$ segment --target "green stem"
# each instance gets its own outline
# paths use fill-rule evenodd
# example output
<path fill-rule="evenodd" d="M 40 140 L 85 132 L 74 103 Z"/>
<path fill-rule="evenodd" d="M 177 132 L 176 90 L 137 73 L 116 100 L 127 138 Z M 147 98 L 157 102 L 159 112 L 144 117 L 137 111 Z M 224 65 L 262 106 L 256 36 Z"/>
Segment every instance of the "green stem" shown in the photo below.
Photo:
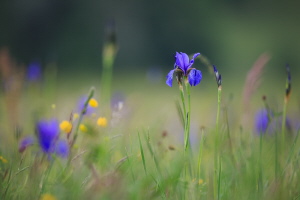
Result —
<path fill-rule="evenodd" d="M 41 196 L 44 192 L 45 188 L 45 184 L 47 184 L 49 175 L 53 166 L 54 160 L 49 161 L 51 162 L 47 169 L 47 171 L 45 173 L 45 177 L 42 181 L 41 189 L 39 194 L 38 198 L 39 200 Z M 52 159 L 54 159 L 53 157 Z"/>
<path fill-rule="evenodd" d="M 220 199 L 220 195 L 221 181 L 221 177 L 222 167 L 221 158 L 218 159 L 220 159 L 219 162 L 219 166 L 218 181 L 218 196 L 217 194 L 218 200 Z"/>
<path fill-rule="evenodd" d="M 276 130 L 275 135 L 275 178 L 277 181 L 278 175 L 278 134 Z"/>
<path fill-rule="evenodd" d="M 184 122 L 184 129 L 185 131 L 185 127 L 186 115 L 186 108 L 185 104 L 184 91 L 182 85 L 179 85 L 180 94 L 182 103 L 183 110 Z"/>
<path fill-rule="evenodd" d="M 109 102 L 110 104 L 111 94 L 112 74 L 113 70 L 113 66 L 115 58 L 117 52 L 117 48 L 115 44 L 113 43 L 108 43 L 104 45 L 102 58 L 103 60 L 102 76 L 101 81 L 101 87 L 103 102 L 104 105 L 107 105 L 106 109 L 110 112 L 109 107 L 110 109 Z"/>
<path fill-rule="evenodd" d="M 87 100 L 85 101 L 83 109 L 81 111 L 77 125 L 75 131 L 73 139 L 70 147 L 74 147 L 73 146 L 75 143 L 77 139 L 78 135 L 79 128 L 81 123 L 83 119 L 83 117 L 86 112 L 88 105 L 89 102 L 92 97 L 93 97 L 94 93 L 94 88 L 93 86 L 90 90 Z"/>
<path fill-rule="evenodd" d="M 186 121 L 185 137 L 186 135 L 185 140 L 185 152 L 189 147 L 190 143 L 189 139 L 190 133 L 190 123 L 191 109 L 191 105 L 190 90 L 190 86 L 187 81 L 185 85 L 186 87 L 187 92 L 188 104 L 188 110 L 186 114 L 186 118 L 187 122 Z"/>
<path fill-rule="evenodd" d="M 260 133 L 260 139 L 259 154 L 259 177 L 258 184 L 259 194 L 262 195 L 263 193 L 263 187 L 262 183 L 263 185 L 262 174 L 262 139 L 263 135 L 264 134 Z"/>
<path fill-rule="evenodd" d="M 286 96 L 284 100 L 283 111 L 282 121 L 281 138 L 281 149 L 283 152 L 284 148 L 285 138 L 285 134 L 286 118 L 287 104 L 288 100 L 287 102 L 287 98 Z"/>
<path fill-rule="evenodd" d="M 218 184 L 219 184 L 217 180 L 218 175 L 218 161 L 220 156 L 219 153 L 219 121 L 220 111 L 221 99 L 221 95 L 222 89 L 220 85 L 218 88 L 218 104 L 217 109 L 216 126 L 215 136 L 214 155 L 214 190 L 215 200 L 217 196 L 217 188 L 219 188 Z M 218 196 L 219 198 L 219 195 Z"/>

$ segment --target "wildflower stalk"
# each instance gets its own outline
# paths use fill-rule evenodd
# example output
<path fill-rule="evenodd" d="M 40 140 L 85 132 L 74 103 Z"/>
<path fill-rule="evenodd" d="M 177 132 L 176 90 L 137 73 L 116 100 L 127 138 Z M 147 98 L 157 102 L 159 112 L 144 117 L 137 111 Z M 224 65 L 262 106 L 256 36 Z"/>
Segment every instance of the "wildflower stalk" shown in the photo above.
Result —
<path fill-rule="evenodd" d="M 54 160 L 52 160 L 51 159 L 50 164 L 47 168 L 46 173 L 45 171 L 45 176 L 42 180 L 41 184 L 41 188 L 38 198 L 39 200 L 41 196 L 44 192 L 45 188 L 45 184 L 47 184 L 49 176 L 50 173 L 53 166 Z M 54 158 L 55 160 L 55 157 Z"/>
<path fill-rule="evenodd" d="M 279 178 L 278 177 L 278 164 L 279 166 L 278 161 L 278 134 L 276 130 L 275 132 L 275 166 L 274 164 L 275 168 L 275 179 Z"/>
<path fill-rule="evenodd" d="M 186 152 L 189 147 L 190 143 L 189 139 L 190 133 L 190 124 L 191 108 L 190 88 L 190 84 L 189 86 L 187 79 L 185 82 L 185 83 L 187 94 L 188 107 L 188 111 L 186 113 L 186 120 L 184 121 L 186 121 L 185 125 L 186 123 L 185 132 L 185 150 Z"/>
<path fill-rule="evenodd" d="M 258 186 L 259 194 L 262 195 L 263 193 L 263 187 L 262 172 L 262 149 L 263 133 L 260 133 L 259 151 L 259 171 Z"/>
<path fill-rule="evenodd" d="M 282 176 L 284 176 L 284 175 L 289 163 L 290 163 L 291 160 L 293 155 L 294 155 L 295 147 L 298 140 L 299 134 L 300 134 L 300 130 L 299 128 L 296 134 L 296 136 L 293 143 L 290 151 L 289 154 L 288 158 L 286 162 L 285 167 L 282 173 Z"/>
<path fill-rule="evenodd" d="M 216 67 L 216 66 L 213 65 L 215 76 L 216 81 L 218 88 L 218 94 L 217 111 L 216 122 L 215 141 L 214 150 L 215 148 L 214 155 L 214 190 L 215 200 L 217 196 L 218 200 L 219 198 L 219 192 L 220 182 L 218 179 L 218 175 L 220 179 L 221 168 L 220 170 L 221 163 L 218 162 L 220 162 L 219 147 L 220 136 L 219 133 L 219 123 L 220 107 L 221 103 L 222 85 L 222 80 L 221 76 L 218 71 Z M 218 168 L 219 166 L 219 170 Z M 219 176 L 218 174 L 219 172 Z"/>
<path fill-rule="evenodd" d="M 203 152 L 204 136 L 204 128 L 201 128 L 201 137 L 199 149 L 198 160 L 198 175 L 197 173 L 198 180 L 200 179 L 201 169 L 202 156 Z"/>
<path fill-rule="evenodd" d="M 77 139 L 78 135 L 79 128 L 81 123 L 83 119 L 84 114 L 85 114 L 90 100 L 94 95 L 94 90 L 95 90 L 93 86 L 90 90 L 88 97 L 85 102 L 83 108 L 80 113 L 79 118 L 75 131 L 73 139 L 71 143 L 70 147 L 74 147 L 73 146 L 75 143 Z"/>
<path fill-rule="evenodd" d="M 103 61 L 102 66 L 103 66 L 102 70 L 101 87 L 103 102 L 105 105 L 109 104 L 111 97 L 111 88 L 112 78 L 113 66 L 115 59 L 117 51 L 116 36 L 115 26 L 114 22 L 110 22 L 107 24 L 106 31 L 106 36 L 105 43 L 103 49 L 102 57 Z M 110 106 L 107 106 L 108 110 Z"/>
<path fill-rule="evenodd" d="M 222 165 L 221 159 L 219 156 L 219 166 L 218 181 L 218 193 L 217 197 L 219 197 L 217 199 L 219 200 L 220 198 L 220 193 L 221 183 L 221 179 Z"/>
<path fill-rule="evenodd" d="M 179 87 L 181 99 L 182 102 L 183 112 L 184 119 L 183 120 L 184 128 L 185 126 L 185 124 L 186 120 L 185 120 L 187 115 L 186 110 L 185 99 L 184 95 L 184 91 L 182 86 L 180 83 Z"/>
<path fill-rule="evenodd" d="M 287 105 L 290 97 L 291 91 L 291 77 L 289 65 L 286 65 L 287 78 L 286 79 L 286 90 L 284 99 L 283 110 L 282 122 L 281 139 L 281 149 L 284 150 L 285 134 L 286 118 Z"/>

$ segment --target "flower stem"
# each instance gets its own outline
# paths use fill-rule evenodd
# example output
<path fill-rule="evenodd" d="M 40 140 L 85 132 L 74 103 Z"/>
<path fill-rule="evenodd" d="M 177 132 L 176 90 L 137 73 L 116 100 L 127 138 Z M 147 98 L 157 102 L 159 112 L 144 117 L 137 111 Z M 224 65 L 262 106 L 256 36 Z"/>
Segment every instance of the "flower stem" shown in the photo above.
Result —
<path fill-rule="evenodd" d="M 89 102 L 92 97 L 93 97 L 94 93 L 94 88 L 93 86 L 90 90 L 87 100 L 85 101 L 83 109 L 81 111 L 77 125 L 75 131 L 73 139 L 70 146 L 71 147 L 75 144 L 76 140 L 77 140 L 79 127 L 82 121 L 83 117 L 86 112 L 88 105 Z"/>
<path fill-rule="evenodd" d="M 284 148 L 285 138 L 285 133 L 286 119 L 286 115 L 287 107 L 288 99 L 285 95 L 283 109 L 282 123 L 281 136 L 281 149 L 283 152 Z"/>
<path fill-rule="evenodd" d="M 218 195 L 219 198 L 219 194 L 217 194 L 217 190 L 219 193 L 219 181 L 217 181 L 218 174 L 218 162 L 220 158 L 219 151 L 219 120 L 220 110 L 221 98 L 222 88 L 220 85 L 218 88 L 218 100 L 217 105 L 218 103 L 217 109 L 216 124 L 215 139 L 215 143 L 214 148 L 215 146 L 214 159 L 214 188 L 215 200 Z"/>
<path fill-rule="evenodd" d="M 263 139 L 263 135 L 264 134 L 260 133 L 259 151 L 259 171 L 258 186 L 259 194 L 262 195 L 263 193 L 263 185 L 262 170 L 262 155 Z"/>
<path fill-rule="evenodd" d="M 184 123 L 184 129 L 185 131 L 186 116 L 186 109 L 185 102 L 184 91 L 182 85 L 179 85 L 180 94 L 182 103 L 183 111 L 183 118 L 184 116 L 183 123 L 184 121 L 183 125 Z"/>
<path fill-rule="evenodd" d="M 190 99 L 191 101 L 190 94 L 190 85 L 186 82 L 185 86 L 186 86 L 187 93 L 188 105 L 188 110 L 186 114 L 186 120 L 185 137 L 185 150 L 186 152 L 189 147 L 190 145 L 189 137 L 190 135 L 190 124 L 191 108 L 191 103 Z"/>

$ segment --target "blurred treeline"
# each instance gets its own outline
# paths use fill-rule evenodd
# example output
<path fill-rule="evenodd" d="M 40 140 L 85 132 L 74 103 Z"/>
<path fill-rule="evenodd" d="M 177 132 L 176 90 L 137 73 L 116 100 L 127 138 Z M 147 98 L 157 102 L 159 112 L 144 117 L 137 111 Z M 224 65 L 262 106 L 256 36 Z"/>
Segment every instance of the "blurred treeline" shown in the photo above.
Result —
<path fill-rule="evenodd" d="M 28 0 L 24 1 L 10 0 L 1 0 L 0 5 L 0 46 L 7 46 L 16 60 L 26 65 L 32 61 L 37 60 L 44 64 L 51 62 L 56 62 L 60 70 L 65 70 L 97 69 L 101 66 L 101 55 L 104 38 L 104 28 L 107 21 L 114 19 L 117 26 L 117 38 L 119 50 L 116 62 L 116 70 L 146 69 L 154 66 L 159 67 L 163 66 L 163 71 L 168 71 L 173 63 L 172 54 L 176 51 L 191 53 L 200 52 L 209 58 L 212 63 L 216 64 L 223 73 L 236 73 L 248 71 L 258 57 L 265 52 L 269 52 L 272 58 L 269 63 L 269 71 L 280 73 L 284 72 L 284 66 L 286 62 L 290 63 L 293 72 L 295 73 L 300 62 L 298 54 L 300 50 L 300 16 L 299 7 L 300 1 L 240 1 L 236 0 L 226 1 L 154 1 L 147 0 L 143 1 L 135 0 L 124 1 L 120 0 L 105 1 L 53 0 Z"/>

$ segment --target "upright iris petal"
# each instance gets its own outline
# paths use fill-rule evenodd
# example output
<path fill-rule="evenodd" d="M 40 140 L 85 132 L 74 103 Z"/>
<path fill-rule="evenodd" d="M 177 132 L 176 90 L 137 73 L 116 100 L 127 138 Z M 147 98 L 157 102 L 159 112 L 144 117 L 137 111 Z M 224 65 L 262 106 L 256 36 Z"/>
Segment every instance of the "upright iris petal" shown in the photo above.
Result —
<path fill-rule="evenodd" d="M 200 83 L 202 79 L 202 75 L 201 71 L 194 69 L 193 69 L 189 72 L 188 77 L 189 84 L 192 86 L 195 86 L 199 84 Z"/>
<path fill-rule="evenodd" d="M 53 119 L 53 120 L 46 121 L 48 120 L 40 120 L 42 121 L 38 122 L 37 127 L 39 143 L 42 149 L 45 153 L 52 153 L 54 150 L 54 146 L 57 139 L 59 135 L 59 125 L 57 120 Z"/>

